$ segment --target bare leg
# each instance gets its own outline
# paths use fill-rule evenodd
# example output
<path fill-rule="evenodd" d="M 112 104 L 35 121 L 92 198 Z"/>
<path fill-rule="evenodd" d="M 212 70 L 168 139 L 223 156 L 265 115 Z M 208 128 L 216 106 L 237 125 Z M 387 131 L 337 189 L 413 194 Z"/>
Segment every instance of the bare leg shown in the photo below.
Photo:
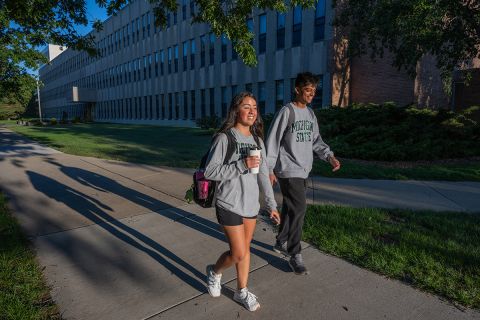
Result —
<path fill-rule="evenodd" d="M 222 271 L 241 261 L 244 257 L 245 253 L 245 236 L 244 225 L 239 225 L 237 226 L 223 226 L 224 232 L 226 236 L 230 246 L 230 250 L 223 253 L 219 258 L 216 263 L 214 267 L 214 272 L 218 274 L 222 273 Z"/>
<path fill-rule="evenodd" d="M 252 240 L 255 229 L 256 223 L 256 219 L 247 219 L 243 218 L 244 228 L 244 256 L 242 260 L 236 263 L 237 275 L 237 288 L 240 289 L 247 287 L 250 265 L 250 244 Z"/>

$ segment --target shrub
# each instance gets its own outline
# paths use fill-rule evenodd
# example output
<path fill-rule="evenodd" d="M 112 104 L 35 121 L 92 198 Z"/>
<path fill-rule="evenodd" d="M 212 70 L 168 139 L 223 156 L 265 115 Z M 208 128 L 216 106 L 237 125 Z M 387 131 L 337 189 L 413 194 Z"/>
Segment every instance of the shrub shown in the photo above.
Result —
<path fill-rule="evenodd" d="M 427 160 L 480 156 L 480 124 L 471 117 L 476 112 L 476 108 L 470 108 L 460 113 L 444 110 L 418 109 L 414 107 L 397 107 L 392 103 L 386 103 L 382 105 L 374 104 L 355 104 L 344 108 L 334 107 L 327 109 L 316 110 L 317 116 L 322 137 L 331 147 L 336 154 L 341 157 L 369 160 L 394 161 L 404 161 Z"/>
<path fill-rule="evenodd" d="M 79 123 L 81 122 L 81 121 L 80 117 L 76 116 L 72 121 L 72 123 L 76 123 L 74 124 Z"/>
<path fill-rule="evenodd" d="M 221 124 L 221 118 L 215 115 L 211 116 L 207 116 L 200 118 L 199 117 L 196 121 L 196 125 L 202 129 L 218 129 Z"/>
<path fill-rule="evenodd" d="M 56 125 L 57 123 L 57 119 L 55 118 L 51 118 L 50 121 L 50 125 Z"/>

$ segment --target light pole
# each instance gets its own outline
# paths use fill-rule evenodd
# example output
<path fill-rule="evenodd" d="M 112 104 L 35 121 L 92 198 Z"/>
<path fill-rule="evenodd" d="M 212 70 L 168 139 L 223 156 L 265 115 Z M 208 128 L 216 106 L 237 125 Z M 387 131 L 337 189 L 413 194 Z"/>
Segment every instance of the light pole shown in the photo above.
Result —
<path fill-rule="evenodd" d="M 37 90 L 37 94 L 38 106 L 40 122 L 42 123 L 43 122 L 42 119 L 41 107 L 40 96 L 39 85 L 39 81 L 40 80 L 36 79 Z"/>

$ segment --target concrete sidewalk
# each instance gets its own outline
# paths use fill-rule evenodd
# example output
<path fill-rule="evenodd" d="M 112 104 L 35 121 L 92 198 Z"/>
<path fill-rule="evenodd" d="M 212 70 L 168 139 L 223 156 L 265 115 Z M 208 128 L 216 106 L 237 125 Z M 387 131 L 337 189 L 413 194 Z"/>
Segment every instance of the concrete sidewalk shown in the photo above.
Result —
<path fill-rule="evenodd" d="M 9 198 L 9 205 L 25 231 L 32 240 L 54 299 L 66 319 L 288 319 L 441 319 L 480 319 L 480 312 L 471 309 L 462 310 L 438 298 L 355 266 L 305 245 L 304 256 L 312 274 L 303 278 L 293 275 L 284 259 L 270 250 L 275 236 L 268 222 L 260 219 L 253 244 L 249 288 L 257 295 L 262 306 L 258 312 L 250 313 L 232 300 L 235 276 L 234 269 L 224 273 L 225 290 L 220 298 L 211 298 L 205 291 L 205 266 L 214 261 L 227 245 L 216 221 L 213 210 L 186 204 L 182 198 L 191 181 L 191 170 L 156 167 L 67 155 L 31 142 L 5 129 L 0 127 L 0 188 Z M 410 202 L 421 208 L 451 208 L 464 211 L 473 211 L 478 207 L 479 183 L 412 183 L 403 186 L 405 193 L 396 187 L 389 189 L 387 181 L 380 185 L 364 180 L 314 178 L 315 202 L 324 197 L 320 190 L 330 188 L 328 202 L 356 205 L 402 206 Z M 419 189 L 416 199 L 412 185 Z"/>

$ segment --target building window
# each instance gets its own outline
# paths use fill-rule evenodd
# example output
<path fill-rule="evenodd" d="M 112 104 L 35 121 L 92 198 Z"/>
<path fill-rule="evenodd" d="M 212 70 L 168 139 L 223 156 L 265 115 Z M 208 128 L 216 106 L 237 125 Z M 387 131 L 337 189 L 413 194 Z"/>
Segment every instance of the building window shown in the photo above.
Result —
<path fill-rule="evenodd" d="M 259 16 L 259 46 L 258 46 L 260 54 L 265 53 L 266 49 L 266 33 L 267 27 L 266 14 L 263 14 Z"/>
<path fill-rule="evenodd" d="M 175 100 L 175 115 L 174 117 L 177 121 L 179 118 L 179 101 L 178 92 L 175 92 L 174 96 Z"/>
<path fill-rule="evenodd" d="M 228 100 L 227 93 L 227 89 L 226 87 L 222 87 L 221 90 L 221 99 L 222 116 L 224 119 L 227 115 L 227 108 Z"/>
<path fill-rule="evenodd" d="M 282 13 L 278 12 L 277 15 L 277 50 L 282 49 L 285 47 L 285 13 Z"/>
<path fill-rule="evenodd" d="M 145 39 L 146 35 L 146 25 L 147 15 L 145 14 L 143 15 L 142 16 L 142 39 Z"/>
<path fill-rule="evenodd" d="M 158 93 L 156 96 L 156 119 L 158 120 L 160 117 L 160 101 Z"/>
<path fill-rule="evenodd" d="M 200 55 L 201 53 L 201 58 L 200 67 L 204 67 L 205 65 L 205 60 L 206 42 L 206 36 L 204 35 L 203 34 L 200 38 L 201 46 L 201 50 Z"/>
<path fill-rule="evenodd" d="M 187 91 L 184 91 L 183 94 L 183 119 L 186 120 L 187 120 L 188 116 L 188 95 Z"/>
<path fill-rule="evenodd" d="M 145 55 L 144 60 L 144 65 L 143 69 L 144 73 L 143 71 L 144 76 L 143 79 L 146 80 L 147 76 L 147 71 L 148 59 Z"/>
<path fill-rule="evenodd" d="M 169 47 L 168 50 L 168 73 L 169 75 L 172 71 L 172 47 Z"/>
<path fill-rule="evenodd" d="M 165 99 L 165 95 L 163 94 L 161 94 L 161 100 L 160 98 L 161 108 L 161 116 L 162 120 L 165 119 L 166 114 Z"/>
<path fill-rule="evenodd" d="M 149 97 L 149 106 L 150 110 L 149 119 L 152 120 L 153 118 L 153 97 L 151 94 Z"/>
<path fill-rule="evenodd" d="M 140 39 L 140 34 L 141 22 L 139 17 L 138 19 L 137 17 L 136 22 L 137 28 L 136 26 L 137 34 L 137 43 Z"/>
<path fill-rule="evenodd" d="M 182 56 L 183 71 L 186 71 L 187 69 L 187 63 L 188 45 L 188 41 L 184 41 L 186 42 L 183 42 L 183 58 Z"/>
<path fill-rule="evenodd" d="M 169 111 L 168 120 L 172 120 L 173 116 L 173 100 L 172 93 L 168 93 L 168 105 Z"/>
<path fill-rule="evenodd" d="M 143 116 L 142 118 L 146 120 L 147 118 L 148 120 L 148 113 L 149 109 L 148 102 L 148 97 L 146 96 L 144 96 L 144 101 Z"/>
<path fill-rule="evenodd" d="M 193 17 L 195 13 L 195 4 L 193 0 L 190 0 L 190 16 Z"/>
<path fill-rule="evenodd" d="M 155 76 L 158 77 L 159 73 L 159 68 L 160 54 L 161 53 L 157 52 L 155 54 Z"/>
<path fill-rule="evenodd" d="M 176 25 L 177 23 L 177 13 L 178 13 L 176 9 L 173 13 L 173 19 L 174 17 L 173 22 L 173 24 Z"/>
<path fill-rule="evenodd" d="M 312 102 L 312 106 L 311 107 L 315 109 L 317 108 L 321 108 L 323 105 L 322 106 L 323 92 L 323 75 L 318 75 L 319 81 L 317 85 L 316 90 L 315 96 Z"/>
<path fill-rule="evenodd" d="M 201 116 L 202 118 L 206 116 L 206 106 L 205 103 L 206 105 L 205 97 L 206 99 L 205 94 L 205 89 L 202 89 L 201 92 Z"/>
<path fill-rule="evenodd" d="M 209 35 L 210 40 L 209 49 L 209 64 L 212 65 L 214 64 L 214 60 L 215 50 L 214 52 L 215 46 L 215 36 L 213 32 Z"/>
<path fill-rule="evenodd" d="M 151 19 L 151 15 L 149 11 L 147 14 L 147 36 L 150 37 L 150 31 Z"/>
<path fill-rule="evenodd" d="M 227 44 L 228 44 L 226 36 L 223 34 L 221 37 L 221 63 L 226 62 L 227 58 Z"/>
<path fill-rule="evenodd" d="M 186 0 L 182 0 L 182 19 L 185 20 L 186 20 Z"/>
<path fill-rule="evenodd" d="M 164 73 L 164 50 L 161 50 L 160 55 L 160 73 L 163 77 Z"/>
<path fill-rule="evenodd" d="M 324 39 L 325 33 L 325 0 L 318 0 L 316 4 L 315 16 L 314 27 L 314 41 L 320 41 Z"/>
<path fill-rule="evenodd" d="M 232 61 L 237 60 L 238 56 L 238 55 L 234 47 L 235 47 L 233 41 L 231 44 L 231 51 Z"/>
<path fill-rule="evenodd" d="M 210 108 L 209 112 L 210 116 L 216 115 L 215 114 L 215 98 L 214 94 L 215 88 L 210 88 L 209 91 L 209 104 Z"/>
<path fill-rule="evenodd" d="M 247 20 L 247 27 L 250 32 L 253 33 L 253 37 L 256 35 L 255 34 L 253 27 L 253 20 L 254 19 L 250 18 L 248 19 Z M 253 42 L 253 38 L 252 39 L 250 42 L 250 43 L 253 47 L 254 40 Z"/>
<path fill-rule="evenodd" d="M 150 79 L 152 75 L 152 55 L 151 53 L 148 57 L 148 78 Z"/>
<path fill-rule="evenodd" d="M 259 82 L 258 85 L 258 105 L 260 114 L 265 114 L 266 95 L 266 87 L 265 82 Z"/>
<path fill-rule="evenodd" d="M 178 72 L 178 62 L 179 58 L 178 45 L 175 45 L 174 50 L 174 66 L 175 72 Z"/>
<path fill-rule="evenodd" d="M 275 111 L 277 111 L 283 106 L 284 102 L 284 81 L 283 79 L 281 80 L 277 80 L 275 83 Z"/>
<path fill-rule="evenodd" d="M 192 39 L 191 42 L 191 46 L 190 63 L 190 68 L 192 71 L 195 67 L 195 54 L 196 52 L 195 39 Z"/>
<path fill-rule="evenodd" d="M 302 28 L 302 9 L 300 6 L 296 6 L 293 11 L 293 16 L 292 37 L 292 47 L 300 46 L 301 44 Z"/>
<path fill-rule="evenodd" d="M 135 35 L 136 25 L 134 21 L 131 22 L 132 38 L 132 43 L 136 42 L 135 41 Z"/>
<path fill-rule="evenodd" d="M 231 90 L 232 88 L 232 97 L 236 96 L 238 92 L 238 86 L 236 85 L 232 85 Z"/>
<path fill-rule="evenodd" d="M 191 93 L 191 119 L 194 120 L 196 119 L 196 109 L 195 94 L 195 90 L 192 90 Z"/>
<path fill-rule="evenodd" d="M 252 93 L 252 83 L 248 83 L 246 84 L 245 85 L 245 91 Z"/>

